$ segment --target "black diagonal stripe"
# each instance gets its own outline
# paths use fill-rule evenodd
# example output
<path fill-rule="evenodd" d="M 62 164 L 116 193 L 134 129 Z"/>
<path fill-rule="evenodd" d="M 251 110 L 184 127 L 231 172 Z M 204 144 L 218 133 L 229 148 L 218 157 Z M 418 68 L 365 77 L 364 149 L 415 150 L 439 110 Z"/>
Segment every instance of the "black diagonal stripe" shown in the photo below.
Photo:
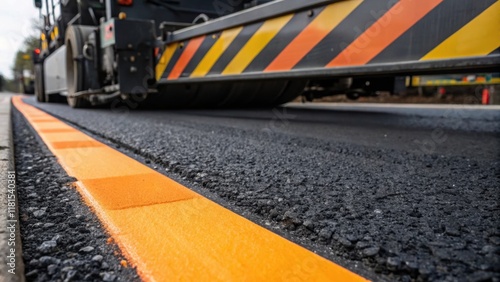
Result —
<path fill-rule="evenodd" d="M 489 55 L 500 55 L 500 47 L 490 53 Z"/>
<path fill-rule="evenodd" d="M 258 23 L 255 23 L 244 27 L 241 31 L 225 51 L 222 55 L 212 67 L 208 74 L 221 74 L 222 72 L 237 54 L 244 46 L 248 41 L 262 25 L 263 21 Z"/>
<path fill-rule="evenodd" d="M 397 1 L 391 0 L 368 0 L 370 1 L 365 1 L 359 6 L 335 28 L 316 46 L 293 68 L 296 69 L 321 66 L 326 65 L 337 56 L 359 36 L 364 32 L 376 21 L 386 13 Z"/>
<path fill-rule="evenodd" d="M 186 67 L 183 71 L 181 75 L 181 77 L 188 77 L 195 69 L 208 52 L 213 45 L 214 45 L 220 35 L 220 33 L 216 33 L 218 34 L 213 34 L 207 35 L 198 49 Z"/>
<path fill-rule="evenodd" d="M 371 61 L 368 63 L 382 63 L 398 61 L 412 61 L 419 60 L 445 40 L 452 35 L 498 0 L 483 0 L 467 1 L 445 0 L 418 22 Z"/>
<path fill-rule="evenodd" d="M 275 36 L 254 59 L 244 71 L 244 72 L 263 71 L 291 42 L 297 35 L 309 25 L 324 8 L 324 7 L 313 9 L 313 16 L 308 16 L 307 12 L 296 13 L 292 18 Z"/>
<path fill-rule="evenodd" d="M 178 46 L 173 55 L 166 68 L 162 77 L 168 77 L 168 76 L 174 67 L 181 55 L 185 48 L 189 43 L 189 41 L 182 42 L 183 46 L 182 48 Z M 166 52 L 166 51 L 167 50 L 163 51 Z"/>

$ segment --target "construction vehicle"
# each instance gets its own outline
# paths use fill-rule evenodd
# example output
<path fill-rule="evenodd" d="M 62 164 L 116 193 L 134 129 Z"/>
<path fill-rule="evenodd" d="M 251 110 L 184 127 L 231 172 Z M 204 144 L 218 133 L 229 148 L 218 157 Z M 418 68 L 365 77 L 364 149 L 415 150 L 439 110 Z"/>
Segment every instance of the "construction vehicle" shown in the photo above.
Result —
<path fill-rule="evenodd" d="M 428 97 L 437 97 L 444 98 L 448 96 L 465 96 L 469 103 L 481 103 L 481 95 L 484 90 L 495 89 L 500 87 L 500 73 L 464 73 L 460 74 L 433 75 L 406 77 L 405 80 L 405 84 L 400 90 L 402 95 L 416 95 Z"/>
<path fill-rule="evenodd" d="M 65 96 L 71 106 L 77 108 L 108 102 L 112 99 L 151 96 L 159 97 L 171 107 L 237 107 L 278 105 L 292 100 L 301 95 L 309 99 L 342 93 L 353 99 L 381 91 L 392 91 L 397 77 L 427 74 L 473 72 L 492 72 L 500 68 L 500 0 L 428 0 L 424 1 L 406 0 L 279 0 L 273 1 L 233 0 L 62 0 L 56 4 L 51 0 L 35 0 L 35 5 L 44 11 L 45 27 L 41 35 L 41 52 L 35 59 L 36 95 L 39 102 L 51 102 Z"/>

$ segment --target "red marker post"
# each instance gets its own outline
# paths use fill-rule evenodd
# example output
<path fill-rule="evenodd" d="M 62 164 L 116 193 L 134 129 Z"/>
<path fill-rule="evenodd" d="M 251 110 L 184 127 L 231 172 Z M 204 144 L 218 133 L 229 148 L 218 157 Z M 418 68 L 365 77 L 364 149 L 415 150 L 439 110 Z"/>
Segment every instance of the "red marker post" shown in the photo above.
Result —
<path fill-rule="evenodd" d="M 487 105 L 490 104 L 490 92 L 488 87 L 485 87 L 482 92 L 482 103 L 483 105 Z"/>

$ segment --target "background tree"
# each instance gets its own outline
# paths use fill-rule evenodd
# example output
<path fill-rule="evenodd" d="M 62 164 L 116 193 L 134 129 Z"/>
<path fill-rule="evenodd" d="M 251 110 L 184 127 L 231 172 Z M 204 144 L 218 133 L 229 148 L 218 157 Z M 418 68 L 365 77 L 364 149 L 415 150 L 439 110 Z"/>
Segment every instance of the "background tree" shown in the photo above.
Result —
<path fill-rule="evenodd" d="M 22 47 L 18 50 L 14 59 L 14 63 L 12 68 L 14 80 L 16 81 L 18 85 L 17 89 L 13 89 L 13 91 L 20 92 L 25 92 L 24 86 L 29 84 L 32 79 L 34 69 L 32 56 L 35 49 L 39 47 L 39 38 L 33 35 L 26 38 L 23 43 Z M 30 74 L 25 78 L 25 72 Z"/>
<path fill-rule="evenodd" d="M 3 78 L 2 89 L 0 91 L 19 92 L 24 92 L 24 85 L 29 84 L 32 79 L 34 70 L 32 55 L 33 55 L 33 50 L 40 47 L 40 40 L 38 36 L 43 28 L 43 24 L 41 20 L 37 19 L 32 19 L 33 34 L 26 38 L 14 57 L 12 68 L 13 79 L 9 79 L 9 78 L 0 73 Z"/>
<path fill-rule="evenodd" d="M 13 69 L 14 73 L 23 71 L 27 70 L 33 72 L 33 64 L 32 55 L 34 50 L 39 47 L 39 39 L 34 35 L 26 38 L 21 48 L 17 52 L 14 60 L 14 64 Z"/>

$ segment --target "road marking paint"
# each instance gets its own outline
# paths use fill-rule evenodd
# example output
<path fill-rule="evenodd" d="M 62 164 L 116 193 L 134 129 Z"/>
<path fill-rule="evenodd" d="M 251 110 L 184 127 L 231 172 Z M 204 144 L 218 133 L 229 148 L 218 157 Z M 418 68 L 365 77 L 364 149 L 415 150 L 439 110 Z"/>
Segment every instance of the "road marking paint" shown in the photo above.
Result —
<path fill-rule="evenodd" d="M 35 128 L 37 130 L 74 130 L 73 128 L 67 125 L 56 122 L 43 122 L 45 123 L 40 123 L 32 124 Z"/>
<path fill-rule="evenodd" d="M 37 122 L 52 122 L 56 121 L 56 120 L 52 118 L 49 118 L 45 119 L 41 118 L 39 119 L 35 119 L 32 121 Z"/>
<path fill-rule="evenodd" d="M 66 132 L 70 132 L 74 131 L 72 129 L 64 128 L 55 128 L 51 129 L 50 128 L 46 129 L 40 129 L 39 132 L 50 133 L 54 133 L 59 132 L 57 133 Z"/>
<path fill-rule="evenodd" d="M 156 173 L 147 173 L 149 174 L 113 177 L 97 179 L 82 180 L 82 184 L 86 187 L 93 196 L 104 208 L 113 210 L 134 207 L 158 204 L 186 200 L 199 196 L 195 193 L 186 189 L 181 185 L 176 182 L 171 180 L 160 174 Z M 168 193 L 164 189 L 169 186 Z"/>
<path fill-rule="evenodd" d="M 72 176 L 78 179 L 76 186 L 86 203 L 94 210 L 132 265 L 136 266 L 140 277 L 146 281 L 319 281 L 368 281 L 363 278 L 267 230 L 217 204 L 131 158 L 109 147 L 62 122 L 36 122 L 40 117 L 47 118 L 51 116 L 23 102 L 20 97 L 13 97 L 13 104 L 26 118 L 57 158 L 63 168 Z M 64 130 L 69 134 L 66 141 L 61 133 L 50 133 L 54 130 Z M 79 147 L 60 146 L 61 142 Z M 100 145 L 96 147 L 85 147 L 89 144 Z"/>
<path fill-rule="evenodd" d="M 106 146 L 94 147 L 70 149 L 61 149 L 56 151 L 58 157 L 60 162 L 70 175 L 77 177 L 79 179 L 96 179 L 114 177 L 133 175 L 144 174 L 150 173 L 154 171 L 138 162 L 131 162 L 128 156 L 121 154 L 117 154 L 115 150 Z"/>
<path fill-rule="evenodd" d="M 78 148 L 98 147 L 103 146 L 103 144 L 99 142 L 91 141 L 66 141 L 64 142 L 53 142 L 52 145 L 53 148 L 58 149 Z"/>
<path fill-rule="evenodd" d="M 93 139 L 87 136 L 75 131 L 71 132 L 72 131 L 67 131 L 65 132 L 55 132 L 49 133 L 45 132 L 45 137 L 48 142 L 59 142 L 78 141 L 86 141 L 93 140 Z"/>

